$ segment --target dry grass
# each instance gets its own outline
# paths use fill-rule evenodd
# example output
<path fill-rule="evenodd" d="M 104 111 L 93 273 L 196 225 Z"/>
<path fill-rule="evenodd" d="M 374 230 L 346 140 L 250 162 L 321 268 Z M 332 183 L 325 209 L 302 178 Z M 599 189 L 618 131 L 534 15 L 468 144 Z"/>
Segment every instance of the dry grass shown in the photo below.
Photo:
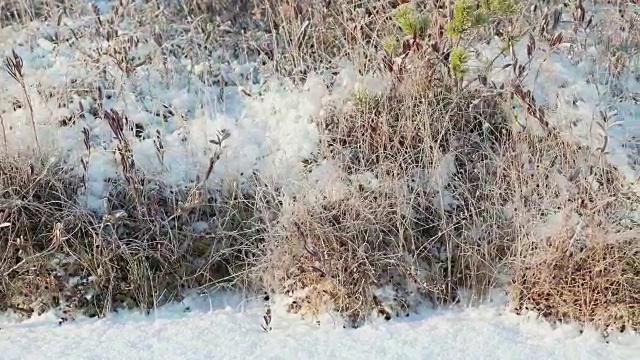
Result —
<path fill-rule="evenodd" d="M 175 194 L 170 198 L 152 191 L 142 193 L 142 207 L 131 190 L 124 187 L 114 192 L 109 200 L 112 211 L 102 218 L 79 207 L 75 200 L 82 182 L 57 164 L 31 163 L 24 160 L 4 157 L 0 163 L 2 234 L 0 244 L 3 250 L 0 265 L 1 307 L 27 314 L 56 309 L 68 314 L 82 313 L 89 316 L 101 316 L 120 308 L 152 309 L 160 304 L 178 299 L 189 289 L 228 285 L 233 281 L 228 277 L 234 272 L 241 273 L 249 250 L 257 246 L 246 242 L 257 240 L 256 232 L 261 228 L 253 222 L 253 211 L 247 210 L 251 200 L 234 196 L 223 201 L 195 190 Z M 203 232 L 189 225 L 200 222 L 206 224 L 210 231 Z"/>
<path fill-rule="evenodd" d="M 527 260 L 517 268 L 517 275 L 514 279 L 516 287 L 514 294 L 519 305 L 519 310 L 532 310 L 547 318 L 564 321 L 569 320 L 576 320 L 603 328 L 637 329 L 639 325 L 640 297 L 638 292 L 640 279 L 638 235 L 636 230 L 625 234 L 591 234 L 601 232 L 601 228 L 585 229 L 586 235 L 576 234 L 575 227 L 570 227 L 565 234 L 559 234 L 527 251 Z M 575 245 L 576 241 L 588 244 Z"/>
<path fill-rule="evenodd" d="M 313 171 L 302 193 L 292 196 L 256 183 L 252 193 L 211 194 L 197 185 L 182 191 L 138 190 L 150 181 L 134 171 L 108 198 L 111 215 L 101 218 L 78 207 L 74 200 L 82 183 L 59 165 L 4 157 L 0 160 L 1 194 L 0 248 L 6 249 L 0 259 L 0 307 L 28 313 L 54 308 L 101 316 L 122 306 L 149 308 L 180 297 L 185 290 L 218 285 L 291 295 L 291 310 L 312 316 L 335 309 L 357 326 L 376 312 L 388 318 L 409 313 L 425 302 L 441 305 L 459 302 L 461 290 L 468 290 L 480 300 L 493 288 L 508 285 L 517 311 L 534 310 L 551 319 L 589 322 L 599 326 L 640 328 L 640 255 L 636 222 L 627 219 L 640 200 L 601 156 L 563 140 L 552 128 L 540 135 L 526 129 L 512 130 L 507 106 L 511 93 L 462 88 L 443 61 L 453 46 L 444 39 L 434 45 L 448 10 L 425 0 L 419 4 L 431 12 L 433 28 L 425 46 L 412 52 L 402 69 L 394 68 L 392 91 L 381 95 L 354 94 L 352 108 L 332 111 L 317 123 L 322 132 L 321 157 L 331 165 L 335 180 L 327 189 L 312 181 Z M 235 42 L 246 42 L 243 52 L 261 54 L 270 60 L 263 71 L 303 81 L 311 70 L 333 69 L 345 58 L 363 72 L 389 71 L 381 41 L 395 30 L 390 13 L 397 1 L 341 2 L 271 0 L 266 4 L 248 1 L 209 2 L 187 1 L 168 8 L 157 24 L 183 21 L 203 44 L 220 34 L 217 26 L 229 20 L 237 28 L 266 31 L 270 41 L 261 44 L 245 38 L 241 30 L 231 35 Z M 31 6 L 11 5 L 20 10 L 10 21 L 37 17 Z M 203 233 L 188 227 L 197 221 L 209 225 Z M 158 10 L 161 2 L 148 1 L 150 8 Z M 517 26 L 526 27 L 525 20 L 518 18 Z"/>
<path fill-rule="evenodd" d="M 16 0 L 8 0 L 0 2 L 0 25 L 3 25 L 18 22 L 30 21 L 42 15 L 42 1 Z"/>
<path fill-rule="evenodd" d="M 605 328 L 638 328 L 638 314 L 637 309 L 639 289 L 637 263 L 639 259 L 637 224 L 628 217 L 638 205 L 638 196 L 627 189 L 617 173 L 608 167 L 604 160 L 584 149 L 569 145 L 551 137 L 540 142 L 539 138 L 520 141 L 517 148 L 505 160 L 513 165 L 514 206 L 511 210 L 518 235 L 513 247 L 509 266 L 511 277 L 511 295 L 516 311 L 533 310 L 550 319 L 562 321 L 577 320 Z M 549 152 L 551 146 L 562 151 Z"/>

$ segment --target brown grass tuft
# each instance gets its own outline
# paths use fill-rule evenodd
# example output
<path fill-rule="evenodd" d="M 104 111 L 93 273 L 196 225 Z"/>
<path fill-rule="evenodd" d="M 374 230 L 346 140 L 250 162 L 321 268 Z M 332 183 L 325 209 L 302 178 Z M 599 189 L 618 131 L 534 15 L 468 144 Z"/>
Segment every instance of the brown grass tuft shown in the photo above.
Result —
<path fill-rule="evenodd" d="M 102 217 L 78 207 L 77 196 L 82 182 L 59 164 L 28 163 L 24 160 L 4 157 L 0 161 L 0 234 L 0 246 L 3 250 L 0 256 L 0 308 L 14 310 L 24 314 L 39 313 L 52 309 L 68 314 L 82 313 L 89 316 L 102 316 L 111 311 L 123 308 L 151 309 L 163 303 L 180 298 L 186 290 L 204 287 L 231 285 L 246 268 L 246 261 L 257 244 L 249 242 L 259 241 L 260 226 L 255 221 L 250 198 L 233 195 L 225 200 L 197 189 L 176 193 L 146 190 L 140 195 L 122 185 L 117 185 L 108 200 L 110 213 Z M 204 229 L 195 228 L 192 224 L 203 224 Z"/>
<path fill-rule="evenodd" d="M 621 234 L 601 234 L 602 230 L 591 226 L 580 231 L 570 228 L 548 240 L 537 244 L 527 252 L 527 258 L 517 268 L 514 280 L 515 286 L 514 296 L 519 310 L 534 310 L 546 318 L 563 321 L 573 320 L 594 325 L 601 328 L 636 329 L 640 328 L 640 235 L 637 230 Z"/>
<path fill-rule="evenodd" d="M 517 312 L 533 310 L 552 320 L 588 323 L 601 327 L 638 329 L 639 314 L 638 309 L 640 289 L 639 274 L 640 251 L 637 226 L 632 214 L 637 211 L 638 195 L 630 191 L 617 172 L 589 150 L 571 145 L 556 137 L 550 136 L 543 139 L 535 138 L 520 143 L 517 151 L 508 156 L 513 165 L 519 167 L 514 180 L 513 220 L 518 233 L 508 269 L 511 276 L 511 295 Z M 549 148 L 562 149 L 556 152 L 549 152 Z"/>

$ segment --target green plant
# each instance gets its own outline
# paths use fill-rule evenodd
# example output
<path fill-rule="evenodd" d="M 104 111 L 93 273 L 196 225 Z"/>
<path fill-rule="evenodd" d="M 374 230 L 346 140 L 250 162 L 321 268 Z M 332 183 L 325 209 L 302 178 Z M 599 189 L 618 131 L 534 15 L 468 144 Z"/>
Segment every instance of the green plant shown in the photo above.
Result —
<path fill-rule="evenodd" d="M 430 26 L 430 22 L 427 17 L 417 12 L 415 8 L 409 4 L 404 4 L 395 9 L 393 15 L 396 22 L 406 36 L 417 37 L 423 37 Z"/>
<path fill-rule="evenodd" d="M 469 58 L 467 49 L 462 44 L 468 31 L 475 28 L 479 28 L 489 23 L 492 18 L 512 14 L 516 8 L 512 0 L 487 0 L 476 3 L 469 0 L 456 0 L 453 10 L 453 17 L 445 26 L 434 29 L 428 45 L 426 40 L 431 21 L 412 5 L 406 4 L 400 6 L 393 11 L 393 20 L 403 34 L 399 36 L 395 35 L 386 37 L 381 41 L 381 46 L 387 53 L 386 65 L 389 71 L 401 74 L 404 70 L 408 54 L 425 49 L 435 52 L 436 64 L 446 72 L 454 82 L 454 87 L 460 90 L 462 86 L 462 80 L 468 72 L 468 64 Z M 399 62 L 392 61 L 391 57 L 399 55 Z"/>
<path fill-rule="evenodd" d="M 370 93 L 364 89 L 359 87 L 355 89 L 352 96 L 354 105 L 359 109 L 364 110 L 371 110 L 375 108 L 379 103 L 379 99 L 374 95 Z"/>
<path fill-rule="evenodd" d="M 473 28 L 485 25 L 488 21 L 489 17 L 486 10 L 481 7 L 476 9 L 474 5 L 468 0 L 456 0 L 454 5 L 453 18 L 449 23 L 447 27 L 447 33 L 453 37 L 461 37 L 464 33 Z"/>
<path fill-rule="evenodd" d="M 495 16 L 510 16 L 515 14 L 518 10 L 518 6 L 514 1 L 510 0 L 482 0 L 480 3 L 480 8 L 485 11 Z"/>
<path fill-rule="evenodd" d="M 457 80 L 461 80 L 468 71 L 468 55 L 466 49 L 461 47 L 457 47 L 452 50 L 450 58 L 450 69 L 453 77 Z"/>
<path fill-rule="evenodd" d="M 397 38 L 393 36 L 388 36 L 388 37 L 383 38 L 381 43 L 382 47 L 387 53 L 391 54 L 395 53 L 399 50 L 399 46 L 400 44 Z"/>

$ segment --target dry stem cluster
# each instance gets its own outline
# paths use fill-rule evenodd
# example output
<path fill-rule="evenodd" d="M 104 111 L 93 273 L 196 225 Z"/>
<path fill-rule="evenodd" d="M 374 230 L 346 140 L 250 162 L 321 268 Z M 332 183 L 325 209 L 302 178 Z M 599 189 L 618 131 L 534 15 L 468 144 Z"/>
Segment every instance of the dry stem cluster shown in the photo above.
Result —
<path fill-rule="evenodd" d="M 214 155 L 200 182 L 186 189 L 168 189 L 136 168 L 125 129 L 132 125 L 125 114 L 101 109 L 102 87 L 95 87 L 96 108 L 82 110 L 106 120 L 119 142 L 117 157 L 125 180 L 108 197 L 110 213 L 102 218 L 84 209 L 75 201 L 85 182 L 39 152 L 32 160 L 4 153 L 0 165 L 0 307 L 28 314 L 58 307 L 69 317 L 78 312 L 100 316 L 121 307 L 151 308 L 184 295 L 185 291 L 221 285 L 292 296 L 291 311 L 312 315 L 336 309 L 356 326 L 376 312 L 389 318 L 410 313 L 425 302 L 438 305 L 459 302 L 462 289 L 480 299 L 497 286 L 508 290 L 517 311 L 534 310 L 551 319 L 585 321 L 604 327 L 640 327 L 640 237 L 638 223 L 629 214 L 639 211 L 639 199 L 600 154 L 566 141 L 547 121 L 548 112 L 520 84 L 531 70 L 526 60 L 514 58 L 511 85 L 497 86 L 481 74 L 476 81 L 480 86 L 463 86 L 465 71 L 451 60 L 464 62 L 463 41 L 450 38 L 445 30 L 454 13 L 453 1 L 416 1 L 428 18 L 429 27 L 406 35 L 395 52 L 383 47 L 384 39 L 398 31 L 392 12 L 405 1 L 363 1 L 355 2 L 270 0 L 266 6 L 261 2 L 145 1 L 145 15 L 130 10 L 130 1 L 121 0 L 110 18 L 98 21 L 94 34 L 113 46 L 105 50 L 126 77 L 151 59 L 131 56 L 140 39 L 119 34 L 110 22 L 121 16 L 157 16 L 160 27 L 180 21 L 200 40 L 180 47 L 170 43 L 171 31 L 152 34 L 164 62 L 182 52 L 207 52 L 207 44 L 226 30 L 245 58 L 265 56 L 264 74 L 302 80 L 312 71 L 335 70 L 339 59 L 352 61 L 360 71 L 381 73 L 392 77 L 392 89 L 384 94 L 354 93 L 352 108 L 329 110 L 327 116 L 316 121 L 322 135 L 318 159 L 309 159 L 309 168 L 327 161 L 335 173 L 335 189 L 318 189 L 310 179 L 302 194 L 294 196 L 264 185 L 257 173 L 251 192 L 235 191 L 221 193 L 204 187 L 219 154 Z M 529 36 L 530 53 L 544 43 L 552 50 L 571 37 L 558 31 L 558 11 L 573 11 L 576 31 L 594 26 L 579 0 L 572 8 L 545 12 L 518 1 L 527 11 L 517 16 L 502 16 L 491 26 L 472 31 L 466 40 L 469 44 L 495 34 Z M 1 24 L 44 18 L 53 20 L 76 5 L 71 1 L 24 1 L 0 2 Z M 518 101 L 545 130 L 540 134 L 525 128 L 514 131 L 510 124 L 511 101 Z M 612 77 L 628 65 L 629 57 L 622 44 L 612 49 Z M 20 59 L 16 54 L 6 62 L 11 75 L 25 88 Z M 639 35 L 631 12 L 620 11 L 619 23 L 626 31 Z M 97 64 L 100 54 L 86 54 L 87 62 Z M 222 131 L 216 144 L 221 148 L 228 135 Z M 207 223 L 206 231 L 192 228 L 193 223 Z M 163 159 L 162 142 L 157 140 L 158 159 Z M 242 32 L 262 32 L 267 35 L 251 37 Z M 606 29 L 598 28 L 593 32 L 607 38 Z M 61 126 L 73 122 L 75 117 L 61 120 Z"/>

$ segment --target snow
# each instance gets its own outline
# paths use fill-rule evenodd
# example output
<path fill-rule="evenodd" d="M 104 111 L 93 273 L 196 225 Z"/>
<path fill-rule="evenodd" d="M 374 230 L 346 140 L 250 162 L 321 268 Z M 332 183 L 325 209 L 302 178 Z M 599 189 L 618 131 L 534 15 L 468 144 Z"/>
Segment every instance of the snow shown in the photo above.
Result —
<path fill-rule="evenodd" d="M 44 153 L 55 156 L 86 179 L 86 188 L 80 198 L 84 206 L 99 213 L 109 212 L 104 201 L 112 179 L 122 179 L 122 169 L 114 150 L 118 144 L 107 122 L 89 110 L 101 103 L 104 110 L 118 110 L 143 129 L 136 139 L 133 124 L 124 132 L 130 142 L 136 166 L 148 180 L 170 187 L 185 187 L 201 179 L 213 157 L 220 155 L 206 186 L 223 190 L 227 184 L 243 184 L 256 172 L 271 186 L 293 191 L 306 175 L 303 162 L 317 158 L 320 135 L 315 123 L 329 109 L 348 105 L 355 91 L 382 93 L 389 90 L 389 79 L 378 75 L 361 75 L 346 63 L 330 88 L 322 74 L 311 74 L 301 88 L 284 81 L 259 77 L 257 57 L 241 63 L 223 50 L 187 56 L 170 48 L 185 46 L 185 35 L 174 29 L 173 37 L 160 47 L 152 40 L 153 28 L 133 24 L 125 19 L 112 20 L 120 36 L 112 42 L 100 37 L 92 14 L 86 9 L 73 19 L 63 18 L 60 24 L 34 22 L 26 28 L 8 27 L 0 30 L 0 57 L 5 58 L 16 52 L 23 59 L 25 82 L 33 107 L 38 136 Z M 601 74 L 606 69 L 599 44 L 584 41 L 584 48 L 564 48 L 548 53 L 540 44 L 531 61 L 531 70 L 522 83 L 547 110 L 551 122 L 567 138 L 596 149 L 606 144 L 606 157 L 633 185 L 640 176 L 640 156 L 637 143 L 640 138 L 640 105 L 630 99 L 640 91 L 640 82 L 635 73 L 638 64 L 631 62 L 628 71 L 615 82 Z M 32 154 L 36 147 L 29 111 L 19 84 L 3 71 L 0 75 L 0 112 L 4 124 L 11 134 L 4 145 L 11 152 Z M 497 55 L 502 44 L 497 39 L 490 44 L 473 46 L 472 72 L 476 72 Z M 490 71 L 489 79 L 500 83 L 510 80 L 510 69 L 502 67 L 512 60 L 506 55 L 497 58 Z M 128 75 L 118 67 L 110 54 L 125 52 L 135 62 L 149 58 Z M 526 37 L 513 48 L 521 64 L 526 60 Z M 443 193 L 433 201 L 445 209 L 454 204 L 450 194 Z M 223 131 L 230 135 L 221 146 L 212 144 Z M 75 124 L 59 126 L 61 120 L 75 114 Z M 99 3 L 105 18 L 111 10 L 108 1 Z M 90 150 L 86 149 L 82 132 L 88 129 Z M 448 174 L 452 171 L 444 163 L 439 171 Z M 95 98 L 97 86 L 102 88 L 102 99 Z M 611 116 L 606 124 L 600 119 L 600 113 Z M 580 41 L 591 38 L 581 33 L 576 36 Z M 81 159 L 88 163 L 86 171 L 80 165 Z M 535 120 L 525 122 L 535 129 Z M 22 107 L 14 108 L 16 101 L 22 102 Z"/>
<path fill-rule="evenodd" d="M 640 146 L 640 78 L 637 74 L 640 65 L 637 54 L 626 54 L 629 58 L 628 64 L 617 78 L 610 75 L 611 60 L 608 53 L 609 44 L 604 40 L 604 35 L 590 30 L 578 30 L 574 33 L 571 29 L 573 22 L 570 12 L 565 11 L 558 32 L 563 31 L 565 41 L 553 49 L 539 41 L 531 59 L 527 55 L 528 38 L 524 35 L 512 48 L 519 65 L 530 61 L 530 69 L 523 78 L 522 84 L 525 90 L 530 90 L 537 104 L 544 106 L 548 121 L 565 139 L 593 149 L 595 153 L 603 153 L 607 161 L 616 167 L 635 189 L 640 192 Z M 499 55 L 504 42 L 496 37 L 491 43 L 473 46 L 470 64 L 471 75 L 468 79 L 474 79 L 477 74 L 484 73 L 491 82 L 507 85 L 513 77 L 512 68 L 506 66 L 514 62 L 509 52 Z M 594 27 L 608 29 L 611 15 L 615 8 L 600 4 L 596 9 L 588 8 L 588 16 L 594 14 Z M 526 115 L 524 109 L 518 104 L 514 104 L 514 109 L 519 116 L 513 124 L 515 129 L 521 129 L 524 123 L 528 128 L 541 130 L 537 121 Z M 615 30 L 617 45 L 622 45 L 630 35 Z"/>
<path fill-rule="evenodd" d="M 220 293 L 212 296 L 189 297 L 181 304 L 166 305 L 147 316 L 133 312 L 113 315 L 101 320 L 83 319 L 58 325 L 56 319 L 45 315 L 26 322 L 12 324 L 7 319 L 0 332 L 0 352 L 4 360 L 23 359 L 223 359 L 505 359 L 631 359 L 640 357 L 640 340 L 637 335 L 622 333 L 608 338 L 608 342 L 595 331 L 586 330 L 581 334 L 577 327 L 570 325 L 552 325 L 537 319 L 521 317 L 508 313 L 500 302 L 473 308 L 457 308 L 445 310 L 426 310 L 406 318 L 395 318 L 388 322 L 378 319 L 357 329 L 343 328 L 341 323 L 326 315 L 319 323 L 284 312 L 283 302 L 279 299 L 272 305 L 273 311 L 272 330 L 267 333 L 261 328 L 264 305 L 257 301 L 242 302 L 239 297 Z"/>
<path fill-rule="evenodd" d="M 312 159 L 318 151 L 319 133 L 314 120 L 326 113 L 328 107 L 338 108 L 346 104 L 357 86 L 375 92 L 384 91 L 386 82 L 371 76 L 361 76 L 345 64 L 330 92 L 323 76 L 311 74 L 302 88 L 295 87 L 285 81 L 256 79 L 256 62 L 241 63 L 224 61 L 224 51 L 216 52 L 214 58 L 191 59 L 168 56 L 150 39 L 149 29 L 132 27 L 125 20 L 114 25 L 121 33 L 121 38 L 109 42 L 95 36 L 95 21 L 90 17 L 62 21 L 60 26 L 35 22 L 27 29 L 6 28 L 0 30 L 0 58 L 11 57 L 14 50 L 24 62 L 24 79 L 33 108 L 38 137 L 43 153 L 58 158 L 86 179 L 86 190 L 80 197 L 82 204 L 92 211 L 105 214 L 104 200 L 110 188 L 110 179 L 123 179 L 122 169 L 115 152 L 118 142 L 107 122 L 89 110 L 101 104 L 104 111 L 115 110 L 127 117 L 131 123 L 123 132 L 130 143 L 136 167 L 149 180 L 174 188 L 193 184 L 205 174 L 211 159 L 221 153 L 206 186 L 222 190 L 227 183 L 242 184 L 256 172 L 273 187 L 292 188 L 304 174 L 303 160 Z M 11 135 L 3 146 L 10 152 L 30 155 L 37 151 L 31 117 L 20 84 L 3 71 L 0 76 L 0 114 Z M 110 54 L 120 52 L 128 36 L 140 43 L 125 51 L 133 59 L 151 59 L 128 75 L 119 68 Z M 212 144 L 223 132 L 230 134 L 221 146 Z M 45 39 L 53 33 L 66 40 L 55 44 Z M 75 123 L 59 126 L 60 121 L 75 114 Z M 83 131 L 88 131 L 90 150 L 86 149 Z M 98 85 L 102 90 L 102 98 L 96 98 Z M 88 163 L 86 171 L 80 164 L 82 159 Z M 137 139 L 134 124 L 141 128 Z M 17 100 L 23 105 L 13 108 Z"/>
<path fill-rule="evenodd" d="M 224 190 L 229 183 L 242 184 L 257 172 L 271 185 L 293 192 L 314 183 L 314 192 L 306 198 L 312 202 L 314 195 L 340 198 L 345 180 L 337 164 L 322 158 L 308 175 L 302 162 L 318 155 L 320 135 L 314 121 L 329 109 L 348 106 L 354 91 L 384 92 L 389 89 L 388 79 L 371 75 L 362 76 L 345 64 L 331 90 L 321 74 L 311 74 L 301 89 L 283 81 L 256 77 L 257 59 L 244 63 L 229 60 L 223 49 L 207 58 L 167 57 L 151 40 L 151 28 L 135 28 L 125 20 L 114 25 L 123 37 L 136 35 L 141 41 L 129 54 L 136 59 L 152 59 L 126 76 L 107 53 L 117 47 L 88 30 L 95 25 L 90 16 L 73 19 L 63 19 L 59 25 L 35 22 L 24 29 L 12 27 L 0 29 L 0 55 L 3 59 L 15 51 L 24 60 L 24 73 L 42 150 L 60 160 L 86 178 L 86 190 L 78 197 L 86 207 L 100 213 L 107 212 L 104 201 L 112 178 L 122 178 L 122 170 L 114 151 L 118 144 L 107 122 L 88 111 L 99 102 L 105 110 L 117 110 L 145 129 L 138 140 L 133 129 L 125 129 L 137 167 L 150 179 L 174 187 L 188 186 L 202 178 L 212 157 L 221 151 L 207 186 Z M 438 311 L 424 310 L 421 314 L 385 322 L 379 318 L 359 329 L 343 329 L 341 322 L 325 316 L 319 326 L 282 311 L 283 306 L 276 304 L 271 333 L 260 328 L 264 311 L 261 303 L 242 303 L 233 297 L 217 295 L 210 299 L 194 298 L 158 309 L 148 316 L 126 311 L 100 320 L 82 319 L 58 326 L 57 319 L 47 315 L 20 323 L 5 317 L 0 329 L 0 352 L 3 359 L 265 359 L 322 358 L 427 359 L 456 358 L 491 359 L 640 359 L 640 337 L 624 333 L 605 342 L 596 331 L 588 330 L 581 334 L 575 325 L 552 325 L 541 320 L 510 314 L 503 303 Z M 547 106 L 551 122 L 569 139 L 596 149 L 607 140 L 606 157 L 635 187 L 640 176 L 640 104 L 630 98 L 640 92 L 637 63 L 630 63 L 630 70 L 614 84 L 600 74 L 605 68 L 597 44 L 588 44 L 587 48 L 552 52 L 537 51 L 523 86 L 532 91 L 537 101 Z M 5 72 L 0 72 L 0 115 L 11 136 L 1 146 L 12 152 L 31 155 L 36 149 L 30 114 L 19 84 Z M 450 153 L 435 171 L 419 174 L 439 196 L 432 199 L 438 208 L 455 207 L 455 199 L 444 188 L 457 169 Z M 480 67 L 498 54 L 499 42 L 476 47 L 473 66 Z M 501 67 L 511 60 L 505 56 L 496 61 L 488 79 L 507 82 L 509 70 Z M 374 176 L 361 173 L 350 178 L 372 188 L 378 185 Z M 75 123 L 61 128 L 59 120 L 85 110 Z M 526 60 L 526 41 L 514 46 L 521 64 Z M 211 143 L 224 131 L 231 135 L 219 146 Z M 100 86 L 104 98 L 94 99 L 87 92 Z M 193 223 L 195 232 L 207 231 L 209 223 Z M 84 147 L 83 128 L 89 131 L 90 151 Z M 100 1 L 100 13 L 109 14 L 109 1 Z M 559 215 L 550 218 L 545 230 L 562 220 Z M 607 125 L 598 117 L 600 113 L 611 114 Z M 81 158 L 88 163 L 86 171 L 80 164 Z M 51 41 L 56 32 L 63 41 Z M 231 85 L 220 86 L 221 77 Z M 176 36 L 174 42 L 184 41 L 184 37 Z M 23 106 L 13 108 L 17 99 Z"/>

